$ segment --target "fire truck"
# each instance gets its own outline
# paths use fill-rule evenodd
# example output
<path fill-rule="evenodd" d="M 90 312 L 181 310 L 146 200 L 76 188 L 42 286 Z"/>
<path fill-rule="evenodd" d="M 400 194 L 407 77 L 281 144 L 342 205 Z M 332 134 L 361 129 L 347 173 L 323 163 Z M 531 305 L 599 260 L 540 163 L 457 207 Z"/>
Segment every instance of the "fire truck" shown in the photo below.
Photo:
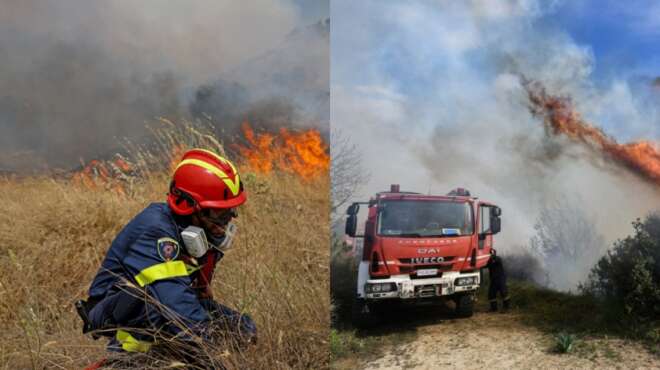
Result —
<path fill-rule="evenodd" d="M 353 319 L 358 325 L 373 319 L 374 309 L 395 301 L 418 303 L 449 299 L 454 301 L 456 314 L 460 317 L 470 317 L 473 313 L 475 295 L 481 283 L 481 269 L 487 265 L 493 243 L 493 235 L 499 233 L 501 226 L 501 210 L 498 206 L 471 196 L 468 190 L 461 188 L 455 189 L 443 196 L 400 191 L 399 185 L 391 185 L 390 190 L 378 193 L 367 202 L 355 202 L 348 206 L 345 233 L 349 236 L 361 241 L 361 251 L 356 252 L 358 260 L 357 293 L 353 308 Z M 362 205 L 368 206 L 367 216 L 362 235 L 357 235 L 359 210 Z"/>

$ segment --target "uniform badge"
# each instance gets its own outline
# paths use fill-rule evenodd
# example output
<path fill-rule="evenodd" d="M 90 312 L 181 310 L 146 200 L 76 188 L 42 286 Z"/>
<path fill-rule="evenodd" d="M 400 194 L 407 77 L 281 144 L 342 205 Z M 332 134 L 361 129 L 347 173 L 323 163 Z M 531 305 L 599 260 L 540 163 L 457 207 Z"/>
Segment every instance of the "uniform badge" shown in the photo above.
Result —
<path fill-rule="evenodd" d="M 157 250 L 159 255 L 163 260 L 167 261 L 174 260 L 178 257 L 179 253 L 179 245 L 177 241 L 171 238 L 162 238 L 158 239 L 157 244 Z"/>

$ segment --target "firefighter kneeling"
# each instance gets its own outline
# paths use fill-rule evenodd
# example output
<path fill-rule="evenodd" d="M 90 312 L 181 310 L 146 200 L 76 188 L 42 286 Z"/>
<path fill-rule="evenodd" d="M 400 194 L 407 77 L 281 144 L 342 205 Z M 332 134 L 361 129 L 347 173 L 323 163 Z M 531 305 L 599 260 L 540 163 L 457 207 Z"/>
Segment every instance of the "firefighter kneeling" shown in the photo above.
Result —
<path fill-rule="evenodd" d="M 250 317 L 214 302 L 210 285 L 216 264 L 231 245 L 237 227 L 230 221 L 237 216 L 235 208 L 245 202 L 246 195 L 236 169 L 232 163 L 212 152 L 200 149 L 187 151 L 174 173 L 166 203 L 152 203 L 126 225 L 113 241 L 89 290 L 89 300 L 77 302 L 78 311 L 85 322 L 84 332 L 92 331 L 95 336 L 103 335 L 112 337 L 107 347 L 111 351 L 147 352 L 157 338 L 155 334 L 187 339 L 198 336 L 206 340 L 214 339 L 213 333 L 220 327 L 241 343 L 245 344 L 256 341 L 256 327 Z"/>
<path fill-rule="evenodd" d="M 490 282 L 488 294 L 488 298 L 490 303 L 490 311 L 495 313 L 498 309 L 498 305 L 496 296 L 497 296 L 498 291 L 502 299 L 504 312 L 510 308 L 510 300 L 506 283 L 506 276 L 502 260 L 497 254 L 495 249 L 491 249 L 491 255 L 488 263 Z"/>

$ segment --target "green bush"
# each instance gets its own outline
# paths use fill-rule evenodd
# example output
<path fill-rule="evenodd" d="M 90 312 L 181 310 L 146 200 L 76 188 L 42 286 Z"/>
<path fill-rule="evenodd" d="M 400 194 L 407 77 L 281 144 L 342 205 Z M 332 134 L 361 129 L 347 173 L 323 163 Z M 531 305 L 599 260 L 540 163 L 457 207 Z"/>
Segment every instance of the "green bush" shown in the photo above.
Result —
<path fill-rule="evenodd" d="M 660 212 L 649 214 L 643 222 L 639 219 L 633 222 L 634 234 L 616 242 L 613 249 L 598 261 L 592 270 L 587 285 L 583 287 L 584 291 L 604 298 L 610 308 L 621 317 L 636 324 L 642 324 L 647 329 L 652 329 L 648 324 L 658 324 L 660 316 Z"/>
<path fill-rule="evenodd" d="M 574 347 L 575 341 L 575 336 L 570 334 L 564 333 L 560 333 L 555 336 L 555 350 L 559 353 L 570 353 Z"/>

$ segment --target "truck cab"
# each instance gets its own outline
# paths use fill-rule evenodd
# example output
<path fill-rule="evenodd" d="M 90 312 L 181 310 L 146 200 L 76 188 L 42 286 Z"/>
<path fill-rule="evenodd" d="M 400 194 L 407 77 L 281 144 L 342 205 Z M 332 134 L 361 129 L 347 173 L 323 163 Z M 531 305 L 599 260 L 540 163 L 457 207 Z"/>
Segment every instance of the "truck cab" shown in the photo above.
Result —
<path fill-rule="evenodd" d="M 362 249 L 359 254 L 356 307 L 359 315 L 369 314 L 376 302 L 385 303 L 395 300 L 413 301 L 417 300 L 454 299 L 457 315 L 466 317 L 472 315 L 474 296 L 480 285 L 480 271 L 488 262 L 493 244 L 493 235 L 499 233 L 501 226 L 501 210 L 498 206 L 471 196 L 467 189 L 457 188 L 445 195 L 427 195 L 411 192 L 401 192 L 398 185 L 392 185 L 389 191 L 379 192 L 368 202 L 355 202 L 347 208 L 346 234 L 355 238 L 363 238 Z M 367 217 L 362 235 L 357 235 L 357 217 L 361 206 L 367 206 Z"/>

